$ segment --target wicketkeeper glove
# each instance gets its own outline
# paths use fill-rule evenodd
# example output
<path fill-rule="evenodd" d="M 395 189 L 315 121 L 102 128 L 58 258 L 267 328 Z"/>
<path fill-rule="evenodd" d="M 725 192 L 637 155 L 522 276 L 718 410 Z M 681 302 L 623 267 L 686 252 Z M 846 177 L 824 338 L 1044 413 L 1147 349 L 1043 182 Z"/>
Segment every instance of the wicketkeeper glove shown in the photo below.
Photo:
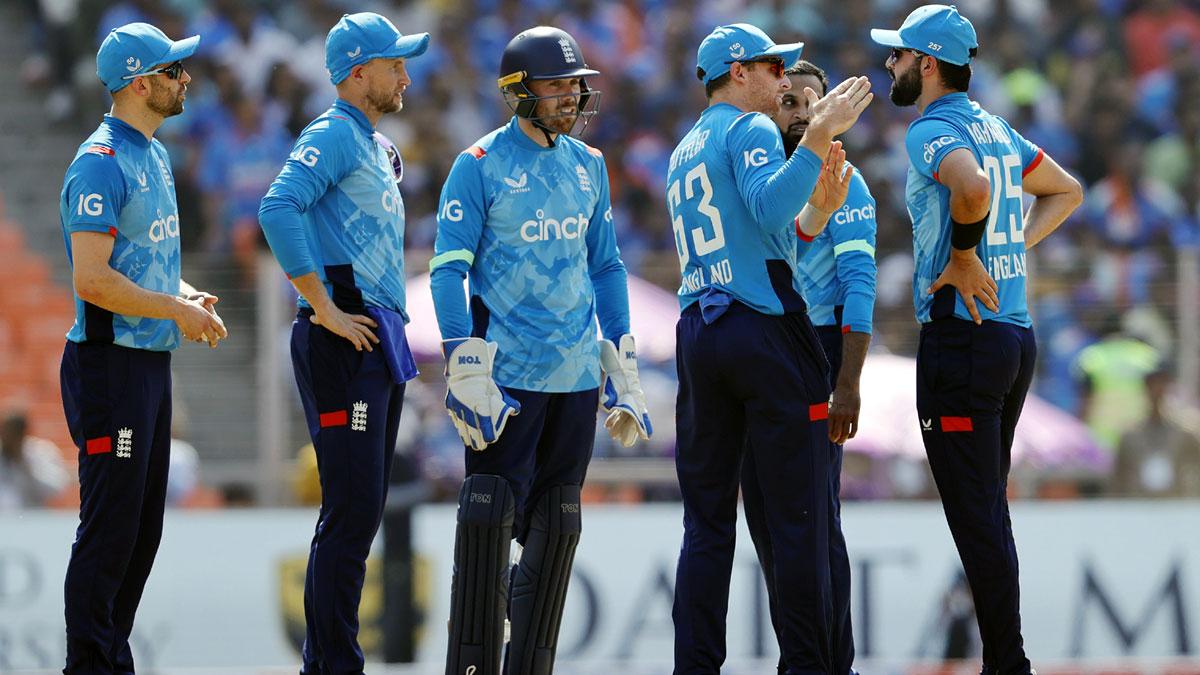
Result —
<path fill-rule="evenodd" d="M 446 374 L 448 389 L 445 404 L 458 433 L 467 447 L 480 452 L 499 438 L 509 417 L 520 413 L 520 403 L 506 394 L 493 380 L 492 368 L 498 344 L 473 337 L 447 340 L 443 341 L 443 352 L 446 356 Z"/>
<path fill-rule="evenodd" d="M 619 348 L 610 340 L 600 340 L 600 356 L 602 371 L 601 406 L 609 414 L 605 422 L 605 427 L 613 438 L 626 447 L 631 447 L 637 439 L 648 440 L 653 431 L 638 373 L 634 336 L 626 334 L 620 338 Z"/>

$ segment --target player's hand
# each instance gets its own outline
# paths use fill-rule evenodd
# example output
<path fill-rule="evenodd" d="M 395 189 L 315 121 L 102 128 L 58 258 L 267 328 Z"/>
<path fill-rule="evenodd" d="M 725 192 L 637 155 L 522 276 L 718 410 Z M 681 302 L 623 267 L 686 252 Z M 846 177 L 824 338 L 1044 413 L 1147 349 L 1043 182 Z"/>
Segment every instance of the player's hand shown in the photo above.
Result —
<path fill-rule="evenodd" d="M 203 291 L 198 291 L 194 293 L 186 295 L 186 299 L 200 302 L 211 315 L 220 323 L 224 333 L 220 339 L 226 339 L 228 334 L 224 327 L 223 321 L 215 310 L 215 306 L 219 300 L 219 297 Z M 216 348 L 216 340 L 207 340 L 211 348 Z"/>
<path fill-rule="evenodd" d="M 859 392 L 856 388 L 840 385 L 834 389 L 830 399 L 828 421 L 828 435 L 831 442 L 841 444 L 854 437 L 858 431 L 861 400 Z"/>
<path fill-rule="evenodd" d="M 832 138 L 850 129 L 873 99 L 873 95 L 870 91 L 871 85 L 868 77 L 849 77 L 823 97 L 819 98 L 814 90 L 806 86 L 803 92 L 812 111 L 811 121 L 805 134 L 814 133 Z"/>
<path fill-rule="evenodd" d="M 380 340 L 371 329 L 377 327 L 377 323 L 369 316 L 345 313 L 331 303 L 328 308 L 318 313 L 314 308 L 314 313 L 310 319 L 311 323 L 322 326 L 337 335 L 346 339 L 352 343 L 357 351 L 365 350 L 369 352 L 373 351 L 372 344 L 378 344 Z"/>
<path fill-rule="evenodd" d="M 613 438 L 625 447 L 631 447 L 639 438 L 648 441 L 653 432 L 637 367 L 635 339 L 627 334 L 620 338 L 619 347 L 609 340 L 600 340 L 600 355 L 602 371 L 601 406 L 609 414 L 605 422 L 605 427 Z"/>
<path fill-rule="evenodd" d="M 983 323 L 974 299 L 979 298 L 987 308 L 993 312 L 999 312 L 998 285 L 988 273 L 973 249 L 965 251 L 952 248 L 949 260 L 946 267 L 938 278 L 926 292 L 930 296 L 946 285 L 954 287 L 962 298 L 968 311 L 977 325 Z"/>
<path fill-rule="evenodd" d="M 474 337 L 443 340 L 443 351 L 446 357 L 446 371 L 448 389 L 445 404 L 457 431 L 466 446 L 475 451 L 481 451 L 499 438 L 509 417 L 520 412 L 521 404 L 497 386 L 492 376 L 492 367 L 498 345 Z"/>
<path fill-rule="evenodd" d="M 185 339 L 196 342 L 207 342 L 213 349 L 220 340 L 226 338 L 228 334 L 222 320 L 207 306 L 200 300 L 194 300 L 183 298 L 176 298 L 175 314 L 173 318 Z"/>
<path fill-rule="evenodd" d="M 808 201 L 809 205 L 826 214 L 831 214 L 843 205 L 847 196 L 854 169 L 845 164 L 846 154 L 840 141 L 834 141 L 831 145 L 822 167 L 818 180 Z"/>

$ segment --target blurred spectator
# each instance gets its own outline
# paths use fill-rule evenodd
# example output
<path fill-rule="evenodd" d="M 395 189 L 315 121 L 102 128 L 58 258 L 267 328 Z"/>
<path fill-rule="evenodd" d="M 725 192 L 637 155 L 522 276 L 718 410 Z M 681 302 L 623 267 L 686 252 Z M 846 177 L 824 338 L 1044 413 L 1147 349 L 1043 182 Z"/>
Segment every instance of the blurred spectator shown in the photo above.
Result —
<path fill-rule="evenodd" d="M 71 478 L 62 461 L 59 449 L 50 441 L 28 435 L 28 422 L 26 414 L 21 411 L 12 411 L 6 414 L 0 425 L 0 511 L 7 511 L 42 507 L 69 485 Z"/>
<path fill-rule="evenodd" d="M 1200 14 L 1187 2 L 1179 0 L 1146 0 L 1124 22 L 1124 34 L 1127 54 L 1133 74 L 1139 77 L 1168 63 L 1170 46 L 1177 41 L 1187 41 L 1194 45 L 1200 43 Z"/>
<path fill-rule="evenodd" d="M 1076 358 L 1075 371 L 1083 392 L 1079 417 L 1087 423 L 1097 441 L 1105 448 L 1115 451 L 1122 434 L 1140 424 L 1146 418 L 1148 406 L 1144 377 L 1157 366 L 1160 358 L 1158 351 L 1141 340 L 1129 335 L 1122 329 L 1119 316 L 1114 315 L 1109 318 L 1105 336 L 1098 342 L 1083 349 Z"/>
<path fill-rule="evenodd" d="M 1187 408 L 1169 399 L 1173 376 L 1172 368 L 1164 361 L 1146 375 L 1144 380 L 1148 403 L 1147 419 L 1121 436 L 1110 493 L 1115 496 L 1145 498 L 1157 497 L 1190 498 L 1200 497 L 1200 433 L 1195 418 L 1179 413 Z"/>

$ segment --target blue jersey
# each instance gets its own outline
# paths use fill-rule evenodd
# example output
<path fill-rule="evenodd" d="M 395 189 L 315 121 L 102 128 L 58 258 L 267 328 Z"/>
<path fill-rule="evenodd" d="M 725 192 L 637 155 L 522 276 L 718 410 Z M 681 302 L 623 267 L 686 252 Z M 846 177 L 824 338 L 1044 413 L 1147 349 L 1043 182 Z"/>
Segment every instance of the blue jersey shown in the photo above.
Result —
<path fill-rule="evenodd" d="M 605 336 L 614 341 L 629 330 L 626 272 L 615 241 L 606 165 L 601 152 L 561 133 L 552 148 L 538 146 L 520 128 L 516 119 L 487 135 L 457 157 L 441 193 L 434 259 L 430 262 L 435 306 L 444 339 L 474 335 L 498 343 L 493 375 L 498 385 L 531 391 L 552 392 L 584 391 L 599 386 L 599 356 L 596 325 L 597 317 Z M 469 276 L 470 318 L 466 310 L 462 288 L 463 275 Z"/>
<path fill-rule="evenodd" d="M 803 294 L 812 324 L 819 326 L 838 326 L 835 307 L 843 307 L 840 323 L 843 332 L 871 333 L 876 287 L 875 245 L 877 228 L 875 202 L 861 173 L 857 171 L 852 177 L 845 204 L 832 214 L 824 230 L 810 242 L 799 243 L 799 267 L 803 281 Z"/>
<path fill-rule="evenodd" d="M 67 171 L 60 198 L 60 217 L 68 259 L 74 267 L 70 234 L 77 232 L 101 232 L 115 237 L 109 265 L 143 289 L 177 296 L 180 288 L 180 226 L 170 160 L 166 149 L 157 139 L 150 139 L 120 119 L 106 115 L 96 131 L 81 145 Z M 75 342 L 100 342 L 155 351 L 172 350 L 180 345 L 180 331 L 173 320 L 118 315 L 83 301 L 75 294 L 76 319 L 66 338 Z"/>
<path fill-rule="evenodd" d="M 360 110 L 340 98 L 331 108 L 310 123 L 295 142 L 291 155 L 263 198 L 258 217 L 271 249 L 290 279 L 316 271 L 334 302 L 341 310 L 361 313 L 365 305 L 395 310 L 405 316 L 405 281 L 403 251 L 405 212 L 393 165 L 385 148 L 376 140 L 374 128 Z M 302 296 L 300 306 L 308 306 Z"/>
<path fill-rule="evenodd" d="M 981 319 L 1001 321 L 1027 327 L 1031 325 L 1026 299 L 1026 266 L 1022 204 L 1022 178 L 1042 161 L 1042 151 L 1011 128 L 1005 120 L 985 111 L 963 93 L 952 93 L 935 101 L 907 128 L 906 147 L 910 162 L 906 190 L 906 203 L 913 226 L 915 266 L 914 277 L 914 300 L 918 322 L 926 323 L 933 319 L 933 298 L 925 293 L 941 273 L 949 260 L 951 235 L 950 190 L 938 181 L 938 167 L 947 154 L 959 148 L 966 148 L 974 155 L 991 183 L 991 205 L 985 233 L 976 250 L 986 269 L 999 286 L 999 312 L 993 312 L 981 303 L 976 303 Z M 953 316 L 968 321 L 972 320 L 960 296 L 955 293 Z"/>
<path fill-rule="evenodd" d="M 726 304 L 732 298 L 762 313 L 779 315 L 787 311 L 804 310 L 800 295 L 802 284 L 797 269 L 794 217 L 806 203 L 819 175 L 822 159 L 801 146 L 785 161 L 781 135 L 771 118 L 759 113 L 745 113 L 730 104 L 720 103 L 708 107 L 672 153 L 667 178 L 667 197 L 681 270 L 680 305 L 684 309 L 705 297 L 701 306 Z"/>

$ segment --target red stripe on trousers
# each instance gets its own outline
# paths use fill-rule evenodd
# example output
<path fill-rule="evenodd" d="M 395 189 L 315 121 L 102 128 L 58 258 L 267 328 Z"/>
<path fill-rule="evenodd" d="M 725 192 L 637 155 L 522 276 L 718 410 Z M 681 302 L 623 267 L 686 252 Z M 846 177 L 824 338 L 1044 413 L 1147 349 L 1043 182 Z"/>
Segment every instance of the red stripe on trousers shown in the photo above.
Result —
<path fill-rule="evenodd" d="M 87 455 L 104 454 L 112 451 L 112 441 L 111 437 L 100 437 L 86 440 L 85 448 Z"/>
<path fill-rule="evenodd" d="M 809 410 L 810 421 L 819 421 L 828 419 L 828 403 L 823 403 L 810 405 Z"/>
<path fill-rule="evenodd" d="M 940 421 L 943 432 L 969 432 L 973 431 L 973 423 L 971 417 L 954 417 L 942 416 Z"/>
<path fill-rule="evenodd" d="M 319 417 L 319 424 L 321 428 L 347 425 L 348 421 L 347 410 L 340 410 L 326 413 L 321 413 Z"/>

